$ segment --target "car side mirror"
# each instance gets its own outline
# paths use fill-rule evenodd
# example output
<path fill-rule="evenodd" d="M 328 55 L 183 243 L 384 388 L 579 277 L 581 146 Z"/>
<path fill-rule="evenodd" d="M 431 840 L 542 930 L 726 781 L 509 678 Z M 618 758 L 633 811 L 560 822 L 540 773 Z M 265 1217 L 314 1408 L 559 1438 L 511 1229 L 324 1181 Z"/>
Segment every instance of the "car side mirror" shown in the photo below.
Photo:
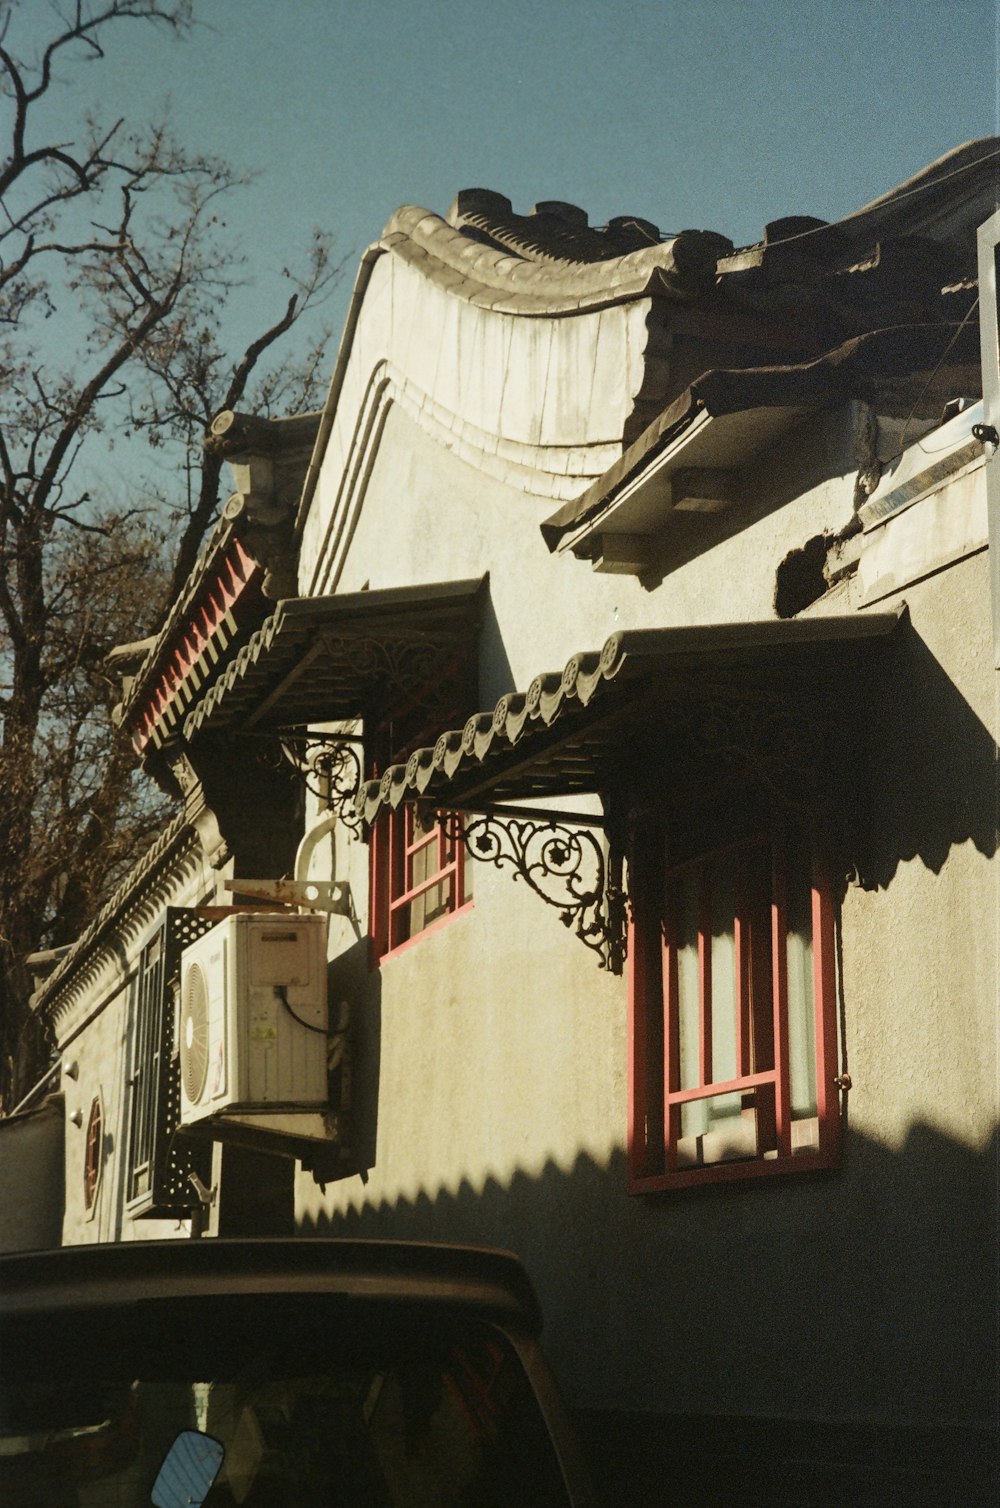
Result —
<path fill-rule="evenodd" d="M 215 1480 L 225 1455 L 224 1447 L 217 1439 L 195 1430 L 186 1430 L 179 1433 L 168 1450 L 152 1488 L 151 1501 L 156 1508 L 200 1508 Z"/>

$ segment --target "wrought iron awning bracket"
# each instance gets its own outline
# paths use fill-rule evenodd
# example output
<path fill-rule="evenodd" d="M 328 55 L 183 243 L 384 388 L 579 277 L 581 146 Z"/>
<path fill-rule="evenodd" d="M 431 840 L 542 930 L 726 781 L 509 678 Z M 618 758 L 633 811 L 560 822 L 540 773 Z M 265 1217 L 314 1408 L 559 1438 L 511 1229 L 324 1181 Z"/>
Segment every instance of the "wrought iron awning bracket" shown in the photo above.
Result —
<path fill-rule="evenodd" d="M 503 803 L 458 803 L 435 809 L 438 816 L 451 814 L 521 818 L 528 820 L 547 819 L 559 825 L 605 828 L 607 821 L 605 814 L 573 812 L 558 808 L 545 808 L 534 806 Z"/>
<path fill-rule="evenodd" d="M 602 837 L 594 828 L 605 828 L 603 816 L 497 805 L 480 811 L 471 807 L 437 811 L 447 835 L 460 842 L 473 861 L 489 863 L 524 881 L 541 900 L 556 910 L 563 924 L 597 955 L 603 968 L 620 975 L 625 957 L 625 906 L 617 844 L 607 854 Z"/>
<path fill-rule="evenodd" d="M 416 689 L 435 685 L 440 678 L 441 662 L 454 652 L 455 640 L 454 635 L 442 629 L 436 632 L 398 626 L 380 635 L 351 636 L 349 640 L 328 631 L 323 637 L 323 644 L 330 649 L 349 648 L 353 662 L 359 669 L 369 671 L 373 682 L 393 699 L 400 697 L 411 699 Z"/>
<path fill-rule="evenodd" d="M 363 774 L 363 767 L 359 747 L 363 745 L 363 736 L 350 733 L 327 733 L 311 731 L 292 733 L 285 731 L 280 734 L 282 753 L 296 771 L 308 791 L 358 837 L 364 821 L 357 809 L 357 797 Z"/>

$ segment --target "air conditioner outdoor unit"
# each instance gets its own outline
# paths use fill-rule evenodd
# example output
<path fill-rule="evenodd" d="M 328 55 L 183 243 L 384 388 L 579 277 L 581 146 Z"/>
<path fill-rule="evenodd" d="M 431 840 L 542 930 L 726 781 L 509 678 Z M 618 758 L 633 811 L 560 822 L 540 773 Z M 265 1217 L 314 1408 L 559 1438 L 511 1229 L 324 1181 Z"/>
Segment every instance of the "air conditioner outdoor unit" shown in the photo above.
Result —
<path fill-rule="evenodd" d="M 231 914 L 182 952 L 178 1031 L 181 1089 L 181 1125 L 277 1110 L 296 1112 L 324 1107 L 327 1097 L 326 917 L 272 914 Z"/>

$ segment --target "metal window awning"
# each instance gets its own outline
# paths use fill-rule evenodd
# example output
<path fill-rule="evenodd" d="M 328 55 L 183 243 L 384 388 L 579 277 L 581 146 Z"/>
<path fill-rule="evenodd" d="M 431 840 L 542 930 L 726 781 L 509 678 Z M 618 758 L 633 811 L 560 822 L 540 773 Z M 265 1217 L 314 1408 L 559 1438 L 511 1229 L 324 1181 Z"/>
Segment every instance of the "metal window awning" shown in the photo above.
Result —
<path fill-rule="evenodd" d="M 372 715 L 389 706 L 447 703 L 453 695 L 456 678 L 473 665 L 487 577 L 477 579 L 282 601 L 184 720 L 184 736 L 191 742 L 202 733 L 263 732 Z"/>
<path fill-rule="evenodd" d="M 762 713 L 763 758 L 771 742 L 778 761 L 821 706 L 844 717 L 863 681 L 868 657 L 894 633 L 903 612 L 887 612 L 624 631 L 613 634 L 599 651 L 574 655 L 562 671 L 537 676 L 526 691 L 506 694 L 492 710 L 473 715 L 462 728 L 444 730 L 435 742 L 361 787 L 357 803 L 359 815 L 372 824 L 384 808 L 421 800 L 455 810 L 506 801 L 540 800 L 596 792 L 670 778 L 678 767 L 677 756 L 697 759 L 706 740 L 694 738 L 690 730 L 743 708 Z"/>

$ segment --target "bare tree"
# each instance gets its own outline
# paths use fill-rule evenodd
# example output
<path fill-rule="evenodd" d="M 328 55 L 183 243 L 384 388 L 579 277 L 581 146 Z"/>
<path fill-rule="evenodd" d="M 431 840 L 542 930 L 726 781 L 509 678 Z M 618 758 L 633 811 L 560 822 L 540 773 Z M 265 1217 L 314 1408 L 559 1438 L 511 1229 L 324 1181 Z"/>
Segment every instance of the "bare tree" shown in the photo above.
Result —
<path fill-rule="evenodd" d="M 0 98 L 8 104 L 9 135 L 0 176 L 0 714 L 0 1110 L 11 1108 L 39 1068 L 40 1041 L 30 1033 L 24 956 L 38 947 L 68 941 L 86 923 L 100 897 L 99 877 L 119 874 L 148 838 L 161 814 L 138 782 L 130 751 L 110 726 L 111 686 L 102 662 L 112 644 L 150 633 L 192 566 L 220 505 L 221 459 L 202 450 L 201 437 L 213 412 L 242 405 L 269 412 L 314 406 L 327 336 L 321 331 L 307 351 L 275 361 L 273 349 L 328 292 L 337 274 L 327 237 L 318 234 L 283 306 L 243 351 L 230 351 L 221 332 L 225 301 L 243 275 L 241 260 L 222 242 L 219 205 L 248 182 L 226 164 L 178 145 L 164 125 L 140 126 L 88 116 L 71 142 L 47 129 L 47 107 L 59 93 L 59 69 L 100 63 L 108 31 L 131 22 L 176 36 L 192 26 L 190 0 L 74 0 L 53 12 L 52 34 L 35 57 L 16 46 L 18 3 L 0 3 Z M 172 459 L 168 480 L 138 506 L 113 505 L 76 482 L 85 467 L 92 474 L 108 446 L 145 443 Z"/>

